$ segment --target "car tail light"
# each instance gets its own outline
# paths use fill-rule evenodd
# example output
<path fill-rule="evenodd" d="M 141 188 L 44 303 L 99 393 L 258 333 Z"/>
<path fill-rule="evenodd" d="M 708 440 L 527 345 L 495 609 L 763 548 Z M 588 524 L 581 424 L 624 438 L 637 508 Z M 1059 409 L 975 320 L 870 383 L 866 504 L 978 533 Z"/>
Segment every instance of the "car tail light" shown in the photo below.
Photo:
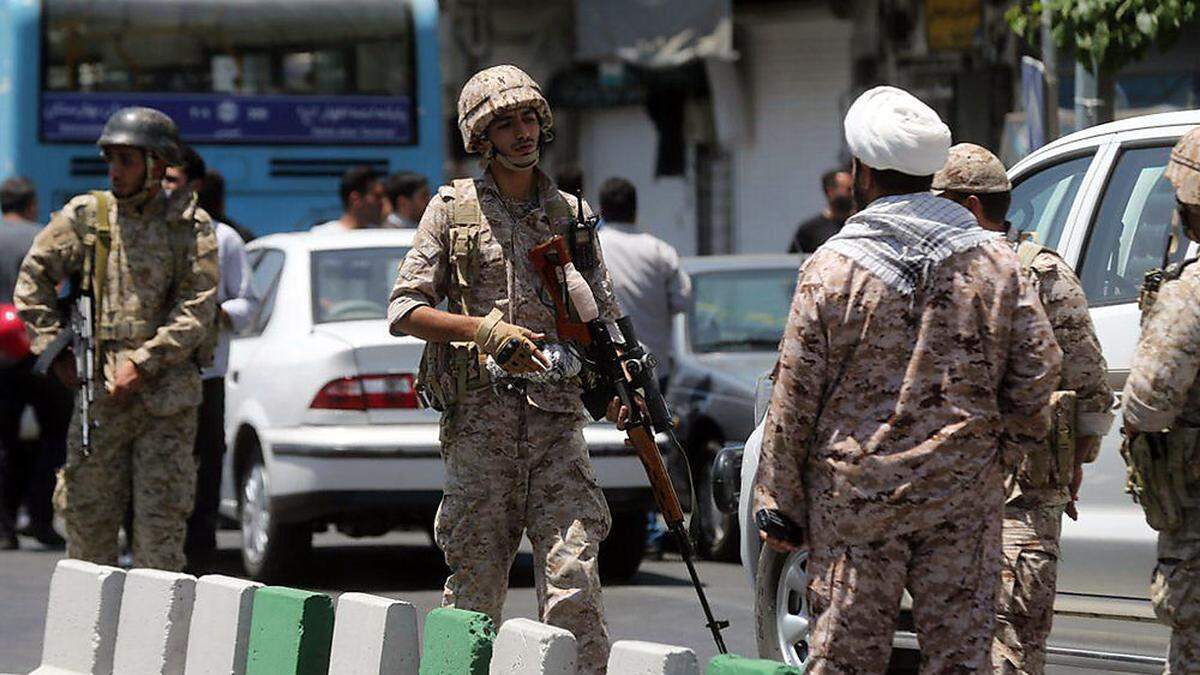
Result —
<path fill-rule="evenodd" d="M 330 382 L 321 389 L 310 404 L 310 409 L 351 410 L 414 409 L 419 407 L 412 374 L 400 374 L 370 375 L 342 378 Z"/>

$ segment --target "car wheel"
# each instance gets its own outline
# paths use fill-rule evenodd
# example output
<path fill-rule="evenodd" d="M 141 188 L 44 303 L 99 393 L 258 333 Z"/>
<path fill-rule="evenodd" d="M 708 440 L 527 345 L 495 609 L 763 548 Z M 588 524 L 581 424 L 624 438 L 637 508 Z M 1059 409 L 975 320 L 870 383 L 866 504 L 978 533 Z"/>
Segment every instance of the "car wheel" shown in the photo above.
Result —
<path fill-rule="evenodd" d="M 648 533 L 648 514 L 645 510 L 613 513 L 612 526 L 606 539 L 601 543 L 599 551 L 599 572 L 603 582 L 624 582 L 632 578 L 639 568 L 645 553 Z"/>
<path fill-rule="evenodd" d="M 241 552 L 244 570 L 251 578 L 262 581 L 274 580 L 283 577 L 287 571 L 297 569 L 311 550 L 312 530 L 307 523 L 285 525 L 277 522 L 273 516 L 268 489 L 269 479 L 261 458 L 257 456 L 242 478 L 240 489 L 240 518 L 242 538 Z"/>
<path fill-rule="evenodd" d="M 700 518 L 699 541 L 701 554 L 707 558 L 720 561 L 735 562 L 739 561 L 739 527 L 737 514 L 728 514 L 721 512 L 714 499 L 712 479 L 712 471 L 713 463 L 722 446 L 717 439 L 708 439 L 703 445 L 698 455 L 699 466 L 694 467 L 696 474 L 695 488 L 697 492 L 697 506 Z"/>
<path fill-rule="evenodd" d="M 756 633 L 760 657 L 784 662 L 794 666 L 803 666 L 809 655 L 808 638 L 810 627 L 810 613 L 806 594 L 807 580 L 806 565 L 808 552 L 800 551 L 784 554 L 764 546 L 759 557 L 756 576 Z"/>

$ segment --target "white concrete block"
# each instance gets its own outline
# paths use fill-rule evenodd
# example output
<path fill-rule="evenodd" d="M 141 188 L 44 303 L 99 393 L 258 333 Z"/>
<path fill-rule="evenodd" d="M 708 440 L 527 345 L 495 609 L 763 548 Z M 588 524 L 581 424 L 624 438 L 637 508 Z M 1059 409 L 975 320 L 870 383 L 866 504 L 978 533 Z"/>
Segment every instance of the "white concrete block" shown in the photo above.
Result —
<path fill-rule="evenodd" d="M 612 645 L 608 665 L 608 672 L 624 675 L 700 675 L 699 663 L 693 651 L 685 648 L 641 641 L 625 640 L 616 642 Z"/>
<path fill-rule="evenodd" d="M 362 593 L 344 593 L 338 599 L 331 649 L 329 675 L 418 675 L 420 657 L 416 610 L 410 603 Z"/>
<path fill-rule="evenodd" d="M 190 575 L 147 569 L 135 569 L 128 572 L 122 601 L 114 661 L 114 672 L 123 675 L 182 675 L 184 670 L 190 621 L 194 602 L 196 578 Z"/>
<path fill-rule="evenodd" d="M 489 670 L 489 675 L 575 675 L 577 650 L 576 639 L 570 631 L 523 618 L 518 618 L 503 622 L 493 646 L 493 654 Z"/>
<path fill-rule="evenodd" d="M 219 575 L 202 576 L 196 583 L 195 598 L 188 634 L 185 675 L 243 675 L 245 671 L 255 588 L 262 587 L 260 583 Z"/>
<path fill-rule="evenodd" d="M 120 569 L 69 559 L 59 561 L 51 578 L 41 664 L 32 675 L 111 675 L 118 630 L 118 622 L 126 573 Z"/>

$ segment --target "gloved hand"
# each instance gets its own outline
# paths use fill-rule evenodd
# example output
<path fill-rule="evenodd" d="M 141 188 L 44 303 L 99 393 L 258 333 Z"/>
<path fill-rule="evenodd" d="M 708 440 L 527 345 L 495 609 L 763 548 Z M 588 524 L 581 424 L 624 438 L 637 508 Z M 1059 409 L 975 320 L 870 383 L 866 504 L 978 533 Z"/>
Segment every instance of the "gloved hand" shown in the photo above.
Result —
<path fill-rule="evenodd" d="M 502 321 L 503 313 L 498 309 L 494 309 L 482 321 L 475 335 L 475 342 L 482 353 L 492 356 L 505 371 L 512 374 L 531 373 L 538 372 L 550 367 L 549 361 L 533 341 L 543 339 L 545 335 Z"/>

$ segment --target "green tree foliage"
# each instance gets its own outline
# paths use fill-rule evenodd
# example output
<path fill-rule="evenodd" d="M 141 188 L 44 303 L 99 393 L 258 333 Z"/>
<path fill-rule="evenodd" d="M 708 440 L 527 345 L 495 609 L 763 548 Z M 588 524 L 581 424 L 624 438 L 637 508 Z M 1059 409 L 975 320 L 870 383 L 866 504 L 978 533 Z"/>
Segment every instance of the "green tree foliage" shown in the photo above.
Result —
<path fill-rule="evenodd" d="M 1095 74 L 1114 73 L 1126 64 L 1142 57 L 1152 45 L 1165 50 L 1176 41 L 1187 24 L 1197 17 L 1200 0 L 1021 0 L 1005 14 L 1012 30 L 1036 46 L 1040 41 L 1040 21 L 1043 10 L 1051 13 L 1052 35 L 1057 47 L 1069 50 L 1073 57 Z"/>

